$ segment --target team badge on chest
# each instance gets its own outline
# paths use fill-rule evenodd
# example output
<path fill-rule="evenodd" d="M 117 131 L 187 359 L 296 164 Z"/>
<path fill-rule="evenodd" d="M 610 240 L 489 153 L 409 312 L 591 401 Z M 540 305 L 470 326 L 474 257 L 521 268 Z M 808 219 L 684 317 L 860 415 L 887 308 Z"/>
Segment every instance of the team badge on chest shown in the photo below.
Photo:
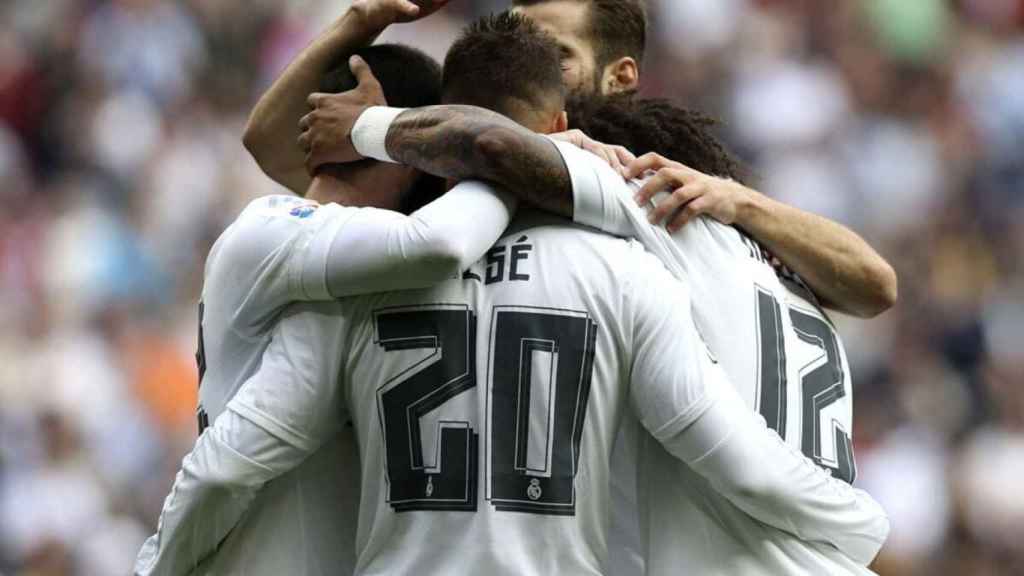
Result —
<path fill-rule="evenodd" d="M 536 501 L 540 499 L 542 495 L 542 489 L 540 486 L 539 479 L 535 479 L 530 480 L 530 484 L 527 488 L 527 495 L 531 500 Z"/>

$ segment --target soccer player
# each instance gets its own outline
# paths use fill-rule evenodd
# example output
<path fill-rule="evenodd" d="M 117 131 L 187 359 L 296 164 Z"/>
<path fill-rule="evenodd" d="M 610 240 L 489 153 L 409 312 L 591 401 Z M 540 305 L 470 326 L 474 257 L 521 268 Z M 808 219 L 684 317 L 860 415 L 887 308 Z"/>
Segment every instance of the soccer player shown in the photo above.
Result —
<path fill-rule="evenodd" d="M 663 158 L 650 157 L 631 166 L 628 175 L 634 178 L 649 169 L 665 169 L 667 178 L 659 183 L 672 185 L 673 194 L 660 203 L 654 212 L 655 217 L 675 216 L 669 220 L 670 229 L 676 230 L 697 214 L 707 214 L 726 224 L 735 224 L 753 236 L 808 283 L 821 303 L 827 307 L 862 318 L 871 318 L 890 308 L 897 299 L 897 277 L 892 267 L 857 235 L 841 225 L 775 201 L 732 180 L 714 177 L 692 169 L 683 169 Z M 513 0 L 514 10 L 532 19 L 559 42 L 563 57 L 563 74 L 567 87 L 576 95 L 609 95 L 635 92 L 640 84 L 647 32 L 647 16 L 644 0 Z"/>
<path fill-rule="evenodd" d="M 840 339 L 797 276 L 780 278 L 757 243 L 733 229 L 703 218 L 673 237 L 654 229 L 632 201 L 633 193 L 613 171 L 583 154 L 562 148 L 568 170 L 550 158 L 550 145 L 496 117 L 471 109 L 441 107 L 398 114 L 370 110 L 367 117 L 393 118 L 380 159 L 395 158 L 450 178 L 472 164 L 466 143 L 473 142 L 474 134 L 489 134 L 484 140 L 498 162 L 527 165 L 534 180 L 549 184 L 514 189 L 528 200 L 557 212 L 574 214 L 576 220 L 621 235 L 637 236 L 679 276 L 692 282 L 696 321 L 751 406 L 760 410 L 776 429 L 824 468 L 848 482 L 853 480 L 851 381 Z M 669 571 L 682 564 L 700 566 L 700 573 L 785 573 L 794 569 L 833 573 L 866 573 L 866 558 L 853 558 L 751 521 L 723 499 L 708 496 L 709 486 L 672 472 L 673 460 L 648 448 L 644 479 L 652 484 L 640 493 L 649 499 L 646 529 L 652 536 L 650 568 Z M 623 98 L 617 108 L 625 124 L 656 112 L 659 120 L 676 120 L 685 113 Z M 462 101 L 481 103 L 492 96 L 480 82 L 468 84 Z M 662 132 L 667 137 L 653 146 L 690 159 L 692 151 L 673 142 L 673 134 Z M 446 64 L 446 101 L 452 101 L 449 85 L 469 63 L 453 67 L 452 54 Z M 692 535 L 712 532 L 724 545 L 708 548 Z M 634 122 L 633 132 L 654 131 L 658 126 Z M 658 190 L 661 174 L 640 191 Z M 547 197 L 553 190 L 571 190 L 575 197 L 567 192 Z M 510 88 L 499 83 L 495 90 L 501 94 Z M 642 136 L 633 141 L 651 149 Z M 447 156 L 438 151 L 447 144 L 451 149 Z M 771 548 L 757 545 L 772 540 Z M 495 54 L 476 54 L 487 60 Z M 681 124 L 689 131 L 696 126 Z"/>
<path fill-rule="evenodd" d="M 431 289 L 356 297 L 329 304 L 293 306 L 279 322 L 256 375 L 249 379 L 190 456 L 191 473 L 178 479 L 163 518 L 172 533 L 205 513 L 227 521 L 244 516 L 244 505 L 267 482 L 285 473 L 336 435 L 346 416 L 354 420 L 363 460 L 357 570 L 358 574 L 600 574 L 605 572 L 610 453 L 620 419 L 631 404 L 644 428 L 728 499 L 759 520 L 860 557 L 873 555 L 888 527 L 883 513 L 867 495 L 831 478 L 769 430 L 735 394 L 694 329 L 687 289 L 637 244 L 592 232 L 537 213 L 519 220 L 492 250 L 462 276 Z M 507 15 L 478 25 L 455 46 L 448 58 L 505 48 L 491 67 L 475 67 L 460 76 L 462 86 L 446 85 L 446 94 L 458 94 L 468 86 L 493 86 L 494 72 L 531 70 L 495 104 L 529 126 L 556 128 L 565 123 L 556 45 L 518 19 Z M 355 130 L 356 148 L 381 148 L 383 134 Z"/>
<path fill-rule="evenodd" d="M 852 450 L 852 383 L 842 341 L 812 294 L 797 275 L 772 265 L 758 242 L 701 217 L 666 243 L 665 235 L 648 236 L 646 243 L 662 246 L 656 250 L 691 278 L 698 325 L 713 350 L 721 350 L 719 359 L 746 402 L 757 409 L 780 434 L 836 477 L 851 483 L 856 472 Z M 831 549 L 803 542 L 762 525 L 751 523 L 654 444 L 641 439 L 645 462 L 639 494 L 648 536 L 648 574 L 670 574 L 682 562 L 700 574 L 782 574 L 793 573 L 868 574 L 868 569 Z M 695 129 L 693 114 L 663 102 L 612 97 L 581 115 L 585 129 L 603 139 L 620 143 L 642 154 L 657 150 L 694 165 L 710 164 L 729 177 L 734 165 L 709 136 Z M 651 229 L 640 213 L 611 215 L 603 226 L 613 228 L 624 223 L 631 230 Z M 617 204 L 634 211 L 632 203 Z M 690 536 L 696 532 L 703 535 L 701 541 Z M 615 175 L 603 175 L 611 183 Z"/>
<path fill-rule="evenodd" d="M 735 224 L 753 236 L 808 283 L 823 306 L 862 318 L 874 317 L 894 305 L 897 295 L 897 278 L 891 266 L 854 232 L 832 221 L 777 202 L 737 182 L 669 164 L 653 156 L 631 166 L 629 176 L 641 175 L 648 169 L 665 170 L 666 184 L 674 184 L 672 195 L 659 204 L 655 212 L 658 216 L 675 216 L 667 222 L 674 230 L 697 214 L 707 214 L 726 224 Z M 534 20 L 558 41 L 562 54 L 563 77 L 569 90 L 577 95 L 608 95 L 634 92 L 640 83 L 646 39 L 646 15 L 643 0 L 513 0 L 514 10 Z M 271 176 L 287 171 L 301 173 L 301 159 L 285 148 L 291 142 L 269 141 L 256 159 Z M 339 151 L 332 134 L 307 141 L 314 166 L 329 159 Z M 328 112 L 333 99 L 312 97 L 313 110 Z M 293 123 L 301 117 L 301 112 L 292 116 Z"/>
<path fill-rule="evenodd" d="M 370 161 L 323 168 L 310 183 L 307 197 L 273 196 L 253 201 L 215 243 L 206 263 L 200 318 L 198 361 L 200 365 L 200 430 L 219 417 L 242 383 L 255 372 L 284 306 L 292 301 L 323 300 L 386 290 L 423 288 L 458 276 L 493 244 L 510 220 L 511 205 L 500 196 L 469 181 L 407 217 L 398 212 L 423 181 L 412 168 Z M 183 574 L 195 571 L 212 574 L 334 574 L 353 565 L 354 516 L 358 499 L 358 477 L 351 429 L 342 428 L 319 452 L 289 474 L 277 479 L 253 501 L 244 503 L 249 511 L 243 522 L 226 524 L 219 515 L 205 515 L 176 532 L 163 523 L 142 548 L 135 569 L 137 574 Z M 419 106 L 439 100 L 440 67 L 426 55 L 407 47 L 383 44 L 359 52 L 381 72 L 382 92 L 390 101 Z M 342 68 L 326 75 L 325 89 L 345 90 L 356 86 L 343 59 Z M 241 455 L 224 453 L 218 461 L 218 473 L 227 474 L 246 466 Z M 175 517 L 177 501 L 172 492 L 162 519 Z M 186 460 L 181 478 L 187 478 L 194 462 Z"/>
<path fill-rule="evenodd" d="M 243 144 L 268 176 L 301 197 L 306 194 L 312 178 L 304 167 L 304 153 L 294 145 L 300 134 L 297 122 L 308 111 L 307 99 L 311 93 L 317 92 L 327 74 L 340 68 L 352 54 L 371 45 L 383 31 L 393 24 L 417 21 L 427 17 L 442 8 L 450 0 L 354 0 L 343 14 L 318 35 L 311 44 L 301 51 L 261 97 L 249 117 L 243 137 Z M 405 97 L 421 88 L 411 83 L 400 88 Z M 393 78 L 397 89 L 401 79 Z"/>

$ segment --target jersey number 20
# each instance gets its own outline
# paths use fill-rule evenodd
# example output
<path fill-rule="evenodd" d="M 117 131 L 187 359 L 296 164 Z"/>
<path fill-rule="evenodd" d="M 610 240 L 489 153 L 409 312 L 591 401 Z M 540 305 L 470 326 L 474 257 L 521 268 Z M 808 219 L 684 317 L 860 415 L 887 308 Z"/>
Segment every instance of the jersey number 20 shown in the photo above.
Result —
<path fill-rule="evenodd" d="M 572 311 L 519 307 L 494 307 L 488 340 L 489 358 L 484 435 L 487 474 L 486 497 L 496 509 L 550 515 L 573 515 L 575 511 L 574 482 L 592 374 L 596 326 L 587 314 Z M 474 511 L 477 507 L 478 451 L 479 434 L 467 417 L 447 415 L 432 421 L 436 438 L 429 462 L 422 448 L 423 418 L 476 385 L 476 314 L 467 305 L 437 305 L 378 310 L 375 315 L 376 343 L 386 351 L 429 350 L 428 356 L 401 371 L 378 390 L 378 411 L 384 437 L 389 503 L 398 512 L 422 510 Z M 474 402 L 465 409 L 476 413 Z"/>

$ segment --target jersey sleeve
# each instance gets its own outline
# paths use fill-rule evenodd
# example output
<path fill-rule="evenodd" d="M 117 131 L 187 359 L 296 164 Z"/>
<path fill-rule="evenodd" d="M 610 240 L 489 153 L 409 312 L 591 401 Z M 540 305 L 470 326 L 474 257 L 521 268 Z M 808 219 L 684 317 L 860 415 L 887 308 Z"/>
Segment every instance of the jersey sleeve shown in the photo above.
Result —
<path fill-rule="evenodd" d="M 245 327 L 251 324 L 262 325 L 278 314 L 280 308 L 289 301 L 325 299 L 327 292 L 323 277 L 318 278 L 312 271 L 325 269 L 327 239 L 333 238 L 360 209 L 331 204 L 322 205 L 293 196 L 278 195 L 260 198 L 252 201 L 216 243 L 207 261 L 206 280 L 234 294 L 232 298 L 236 319 Z"/>
<path fill-rule="evenodd" d="M 133 573 L 139 576 L 172 576 L 192 574 L 202 561 L 210 556 L 242 517 L 261 487 L 267 482 L 300 464 L 309 453 L 291 445 L 228 409 L 199 437 L 194 448 L 184 459 L 169 496 L 165 500 L 158 524 L 157 532 L 146 540 L 137 557 Z"/>
<path fill-rule="evenodd" d="M 135 573 L 143 575 L 167 575 L 188 574 L 212 553 L 241 518 L 263 485 L 298 466 L 338 432 L 346 418 L 338 378 L 342 333 L 339 318 L 331 312 L 340 311 L 339 304 L 320 304 L 314 311 L 312 303 L 290 306 L 274 330 L 272 342 L 264 353 L 259 370 L 244 383 L 223 414 L 200 437 L 191 453 L 186 456 L 162 511 L 156 534 L 147 540 L 137 559 Z"/>
<path fill-rule="evenodd" d="M 501 237 L 516 207 L 512 197 L 478 181 L 467 181 L 459 184 L 440 198 L 408 216 L 389 211 L 370 208 L 361 209 L 333 234 L 320 237 L 312 242 L 303 266 L 302 281 L 306 293 L 321 299 L 396 290 L 430 287 L 459 274 L 482 256 Z"/>
<path fill-rule="evenodd" d="M 208 264 L 208 276 L 212 266 L 241 291 L 238 311 L 242 324 L 263 324 L 289 301 L 321 301 L 373 292 L 430 287 L 451 278 L 480 258 L 503 233 L 516 206 L 512 197 L 478 181 L 463 182 L 438 199 L 409 216 L 387 210 L 341 206 L 333 203 L 324 205 L 292 196 L 275 196 L 258 199 L 251 203 L 224 236 L 215 256 Z"/>
<path fill-rule="evenodd" d="M 611 234 L 623 237 L 637 237 L 637 231 L 630 214 L 633 207 L 642 216 L 642 210 L 633 200 L 633 190 L 629 184 L 604 161 L 593 154 L 567 142 L 553 140 L 562 156 L 569 173 L 573 189 L 573 219 L 577 223 L 596 228 Z"/>
<path fill-rule="evenodd" d="M 715 489 L 743 511 L 760 521 L 791 533 L 802 540 L 830 544 L 854 561 L 866 566 L 874 559 L 888 536 L 889 520 L 880 505 L 865 492 L 834 478 L 767 427 L 763 417 L 751 410 L 731 386 L 725 385 L 716 399 L 691 426 L 674 436 L 659 439 L 668 451 L 688 464 L 691 468 L 710 482 Z"/>
<path fill-rule="evenodd" d="M 274 329 L 271 342 L 264 352 L 259 370 L 244 383 L 226 407 L 291 445 L 308 452 L 315 451 L 340 430 L 347 417 L 341 379 L 342 352 L 346 349 L 341 303 L 297 303 L 287 308 Z"/>
<path fill-rule="evenodd" d="M 866 493 L 834 478 L 768 428 L 763 418 L 749 409 L 705 346 L 694 324 L 685 286 L 670 287 L 671 276 L 653 264 L 631 276 L 644 280 L 633 284 L 633 361 L 630 387 L 633 404 L 641 423 L 668 451 L 691 467 L 732 503 L 757 520 L 789 532 L 802 539 L 831 544 L 852 559 L 866 565 L 875 557 L 888 535 L 889 523 L 883 509 Z"/>
<path fill-rule="evenodd" d="M 629 276 L 627 298 L 632 327 L 630 378 L 630 400 L 640 422 L 657 440 L 673 437 L 697 419 L 716 397 L 723 380 L 693 323 L 688 284 L 672 277 L 654 257 L 637 248 L 638 253 Z"/>
<path fill-rule="evenodd" d="M 574 221 L 617 236 L 634 238 L 641 242 L 645 248 L 658 257 L 675 277 L 682 279 L 686 277 L 686 256 L 680 247 L 680 241 L 690 244 L 701 235 L 695 232 L 695 226 L 689 226 L 681 233 L 689 236 L 681 239 L 674 239 L 663 226 L 652 224 L 648 221 L 646 210 L 635 202 L 634 196 L 642 184 L 640 180 L 628 182 L 600 158 L 569 143 L 555 141 L 569 172 L 573 187 Z M 654 197 L 656 202 L 665 197 L 665 193 L 660 193 Z"/>

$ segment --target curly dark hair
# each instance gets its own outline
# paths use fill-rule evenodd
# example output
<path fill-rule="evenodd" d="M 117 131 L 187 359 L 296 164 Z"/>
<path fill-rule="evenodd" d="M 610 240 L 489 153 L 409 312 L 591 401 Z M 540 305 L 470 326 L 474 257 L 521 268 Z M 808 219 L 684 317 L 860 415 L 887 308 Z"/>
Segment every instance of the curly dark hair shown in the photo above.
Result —
<path fill-rule="evenodd" d="M 747 171 L 742 165 L 711 132 L 711 128 L 718 124 L 717 120 L 699 112 L 674 106 L 669 100 L 639 98 L 634 92 L 610 96 L 593 95 L 575 96 L 567 103 L 570 128 L 580 129 L 594 139 L 610 144 L 624 146 L 638 156 L 652 151 L 704 173 L 743 182 Z"/>

